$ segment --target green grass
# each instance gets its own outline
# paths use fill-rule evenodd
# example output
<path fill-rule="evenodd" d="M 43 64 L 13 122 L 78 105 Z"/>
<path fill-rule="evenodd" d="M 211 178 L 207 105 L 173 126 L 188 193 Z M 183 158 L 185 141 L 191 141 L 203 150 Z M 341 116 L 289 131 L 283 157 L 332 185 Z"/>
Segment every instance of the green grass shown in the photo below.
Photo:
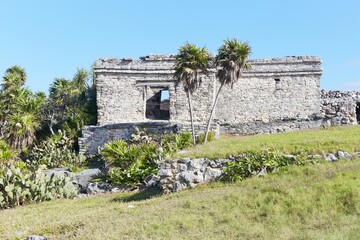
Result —
<path fill-rule="evenodd" d="M 323 163 L 301 167 L 293 166 L 279 172 L 262 177 L 255 177 L 236 183 L 212 183 L 178 193 L 160 196 L 158 192 L 129 193 L 111 194 L 72 200 L 58 200 L 0 211 L 0 239 L 22 239 L 32 234 L 43 235 L 51 239 L 360 239 L 360 159 L 355 159 L 331 163 Z M 271 135 L 240 137 L 224 137 L 220 140 L 188 150 L 184 156 L 201 157 L 222 157 L 251 150 L 273 147 L 288 153 L 295 153 L 304 150 L 314 153 L 334 152 L 341 149 L 350 152 L 360 151 L 360 127 L 341 127 L 335 128 Z"/>
<path fill-rule="evenodd" d="M 305 150 L 312 154 L 317 153 L 319 154 L 334 153 L 339 150 L 347 151 L 351 153 L 360 151 L 360 126 L 347 126 L 343 127 L 333 127 L 326 129 L 299 131 L 269 135 L 237 136 L 222 136 L 219 140 L 211 142 L 205 145 L 198 145 L 195 147 L 182 151 L 174 156 L 178 158 L 185 157 L 198 158 L 196 157 L 219 158 L 223 158 L 231 154 L 239 154 L 247 151 L 258 150 L 265 148 L 275 148 L 283 152 L 295 154 Z"/>
<path fill-rule="evenodd" d="M 44 235 L 51 239 L 328 239 L 360 239 L 360 161 L 356 159 L 334 163 L 325 163 L 300 167 L 291 167 L 285 171 L 259 178 L 255 177 L 234 184 L 214 183 L 170 195 L 156 196 L 149 194 L 114 194 L 71 200 L 61 200 L 0 211 L 0 239 L 21 239 L 32 234 Z"/>

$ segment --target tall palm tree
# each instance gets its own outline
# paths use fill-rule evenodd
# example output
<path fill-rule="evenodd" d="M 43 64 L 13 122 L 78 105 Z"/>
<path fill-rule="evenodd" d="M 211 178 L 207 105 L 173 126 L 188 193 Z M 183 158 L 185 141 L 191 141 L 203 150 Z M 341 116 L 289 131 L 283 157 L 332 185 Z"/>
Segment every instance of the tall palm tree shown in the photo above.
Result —
<path fill-rule="evenodd" d="M 215 64 L 218 69 L 216 76 L 220 82 L 220 86 L 216 95 L 215 100 L 213 104 L 210 116 L 208 120 L 204 143 L 206 143 L 212 119 L 218 100 L 219 95 L 224 85 L 230 85 L 232 89 L 234 85 L 238 81 L 241 76 L 243 69 L 248 69 L 251 67 L 247 60 L 251 53 L 251 48 L 247 42 L 241 42 L 234 38 L 235 39 L 225 40 L 222 46 L 218 49 L 218 53 L 215 59 Z"/>
<path fill-rule="evenodd" d="M 195 135 L 193 119 L 192 100 L 191 98 L 193 93 L 200 87 L 202 80 L 202 76 L 199 74 L 206 74 L 208 73 L 211 61 L 210 54 L 206 48 L 207 47 L 200 48 L 193 44 L 185 43 L 179 49 L 179 51 L 175 58 L 175 62 L 174 69 L 175 69 L 174 78 L 183 84 L 186 93 L 188 98 L 190 118 L 191 122 L 192 133 L 193 143 L 195 146 Z"/>

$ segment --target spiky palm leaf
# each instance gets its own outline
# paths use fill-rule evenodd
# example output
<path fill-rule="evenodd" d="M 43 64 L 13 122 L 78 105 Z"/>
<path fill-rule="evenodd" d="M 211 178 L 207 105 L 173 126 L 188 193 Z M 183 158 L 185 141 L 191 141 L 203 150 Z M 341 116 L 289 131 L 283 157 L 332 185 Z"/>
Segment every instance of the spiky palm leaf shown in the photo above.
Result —
<path fill-rule="evenodd" d="M 175 58 L 175 64 L 174 68 L 175 70 L 174 77 L 180 82 L 184 85 L 185 90 L 192 94 L 196 89 L 200 87 L 202 81 L 202 77 L 198 74 L 207 74 L 209 70 L 211 61 L 210 54 L 206 48 L 207 47 L 200 48 L 193 44 L 185 43 L 179 48 L 179 52 Z"/>
<path fill-rule="evenodd" d="M 3 91 L 7 91 L 11 89 L 14 89 L 19 88 L 24 85 L 25 82 L 27 77 L 26 74 L 25 70 L 19 66 L 16 65 L 6 70 L 2 85 L 3 87 Z"/>
<path fill-rule="evenodd" d="M 8 117 L 8 122 L 6 126 L 6 133 L 5 138 L 9 144 L 19 151 L 23 148 L 31 145 L 35 138 L 35 131 L 39 128 L 39 123 L 36 118 L 36 116 L 32 113 L 25 113 L 21 112 L 12 115 Z"/>
<path fill-rule="evenodd" d="M 247 69 L 251 67 L 246 61 L 251 53 L 251 48 L 247 42 L 241 42 L 236 39 L 232 39 L 228 40 L 225 40 L 223 45 L 218 49 L 218 54 L 215 59 L 215 63 L 218 68 L 217 76 L 221 84 L 227 84 L 233 87 L 234 83 L 236 83 L 240 77 L 243 69 Z"/>

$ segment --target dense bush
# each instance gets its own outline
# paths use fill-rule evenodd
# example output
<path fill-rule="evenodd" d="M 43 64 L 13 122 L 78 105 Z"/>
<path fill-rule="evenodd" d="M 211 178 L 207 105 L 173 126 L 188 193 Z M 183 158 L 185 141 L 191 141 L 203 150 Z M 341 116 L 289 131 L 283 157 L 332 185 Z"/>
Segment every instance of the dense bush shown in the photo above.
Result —
<path fill-rule="evenodd" d="M 286 167 L 292 165 L 304 165 L 308 163 L 314 163 L 315 160 L 309 158 L 307 154 L 302 154 L 295 156 L 290 156 L 282 154 L 274 149 L 258 152 L 250 152 L 236 157 L 234 161 L 228 162 L 226 167 L 224 170 L 224 174 L 222 178 L 225 181 L 235 181 L 240 180 L 256 175 L 261 174 L 261 172 L 269 173 L 274 171 L 280 168 Z"/>
<path fill-rule="evenodd" d="M 51 178 L 43 173 L 42 168 L 38 167 L 34 169 L 27 169 L 24 162 L 19 162 L 9 167 L 4 167 L 0 168 L 0 209 L 5 208 L 13 207 L 17 205 L 22 205 L 31 202 L 40 202 L 50 200 L 56 198 L 71 198 L 76 196 L 77 190 L 70 181 L 70 178 L 65 176 L 57 175 Z"/>
<path fill-rule="evenodd" d="M 163 157 L 163 152 L 162 148 L 157 146 L 153 144 L 142 144 L 138 145 L 132 144 L 128 144 L 122 140 L 117 140 L 119 141 L 110 142 L 106 144 L 102 150 L 100 150 L 101 157 L 105 160 L 107 166 L 111 168 L 109 172 L 109 180 L 113 183 L 117 184 L 121 184 L 125 183 L 129 185 L 135 185 L 143 180 L 147 176 L 155 172 L 157 168 L 157 164 Z"/>
<path fill-rule="evenodd" d="M 204 142 L 205 136 L 205 135 L 206 134 L 202 133 L 198 135 L 196 139 L 196 144 L 200 144 Z M 215 134 L 214 132 L 210 132 L 208 133 L 207 142 L 210 142 L 214 140 L 215 138 Z"/>
<path fill-rule="evenodd" d="M 154 135 L 150 135 L 144 131 L 137 130 L 137 132 L 132 135 L 132 139 L 128 142 L 123 140 L 119 140 L 107 143 L 103 148 L 98 151 L 100 155 L 110 169 L 108 180 L 115 184 L 124 184 L 134 186 L 141 182 L 149 175 L 157 172 L 157 164 L 165 159 L 166 157 L 179 150 L 192 145 L 190 133 L 169 134 L 158 136 Z"/>
<path fill-rule="evenodd" d="M 162 135 L 159 142 L 160 142 L 160 146 L 163 148 L 166 153 L 171 155 L 171 154 L 176 152 L 187 147 L 193 146 L 192 140 L 192 136 L 190 132 L 180 132 L 176 134 L 170 133 L 171 134 Z"/>
<path fill-rule="evenodd" d="M 49 168 L 62 167 L 67 167 L 78 166 L 84 163 L 86 159 L 85 155 L 80 154 L 76 154 L 72 149 L 72 141 L 66 137 L 65 133 L 59 131 L 59 133 L 50 138 L 46 141 L 42 142 L 39 146 L 35 146 L 29 153 L 28 162 L 33 165 L 45 165 Z"/>

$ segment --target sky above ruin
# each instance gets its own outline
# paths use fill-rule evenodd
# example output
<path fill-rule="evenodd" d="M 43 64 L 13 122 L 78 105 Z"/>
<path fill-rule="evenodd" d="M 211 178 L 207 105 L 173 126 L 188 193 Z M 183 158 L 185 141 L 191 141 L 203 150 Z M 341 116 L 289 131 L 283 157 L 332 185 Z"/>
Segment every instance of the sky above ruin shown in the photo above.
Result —
<path fill-rule="evenodd" d="M 137 59 L 141 56 L 151 54 L 176 53 L 180 45 L 187 41 L 207 48 L 215 54 L 224 39 L 236 37 L 240 40 L 249 42 L 253 50 L 252 58 L 279 57 L 301 55 L 312 55 L 321 57 L 323 62 L 323 74 L 320 87 L 325 89 L 360 90 L 360 1 L 354 0 L 333 1 L 317 0 L 288 1 L 282 0 L 256 0 L 252 1 L 234 0 L 173 0 L 140 0 L 134 1 L 108 0 L 104 1 L 88 0 L 37 0 L 31 1 L 27 0 L 7 1 L 3 0 L 0 6 L 0 72 L 2 77 L 6 69 L 16 64 L 25 68 L 28 76 L 27 84 L 32 90 L 48 92 L 49 87 L 54 78 L 72 78 L 77 68 L 89 70 L 96 59 L 104 57 L 131 58 Z"/>

